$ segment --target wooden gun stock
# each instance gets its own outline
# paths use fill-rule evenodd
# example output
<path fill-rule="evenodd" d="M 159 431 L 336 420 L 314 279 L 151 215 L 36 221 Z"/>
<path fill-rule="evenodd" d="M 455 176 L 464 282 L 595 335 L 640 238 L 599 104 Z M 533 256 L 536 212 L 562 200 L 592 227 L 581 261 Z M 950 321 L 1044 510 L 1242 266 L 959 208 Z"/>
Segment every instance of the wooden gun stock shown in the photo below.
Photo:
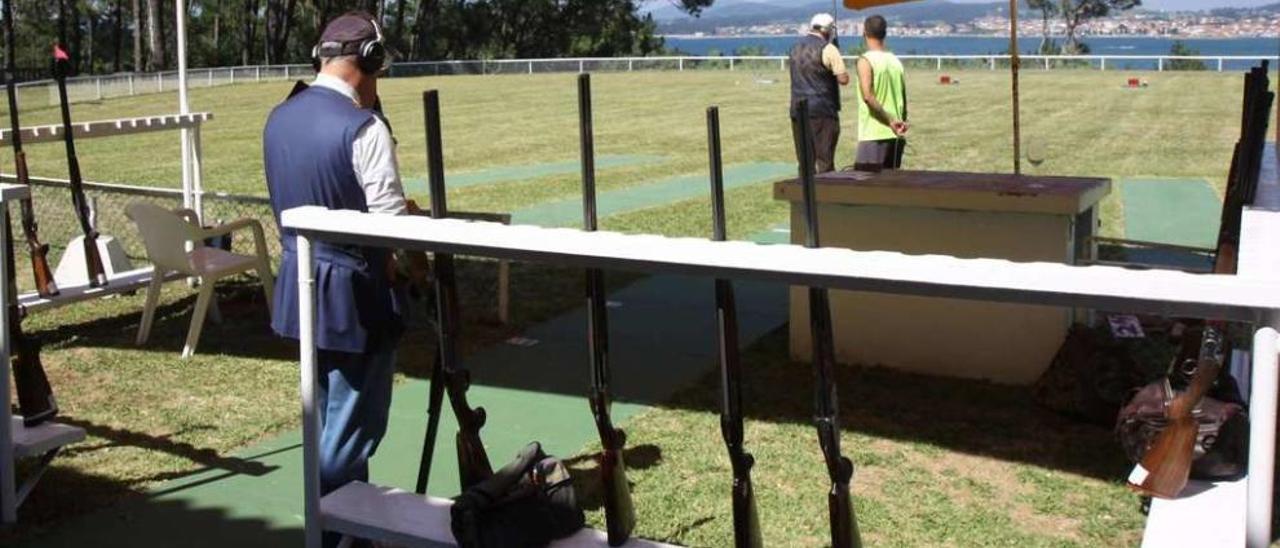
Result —
<path fill-rule="evenodd" d="M 1224 355 L 1221 329 L 1224 325 L 1207 325 L 1197 344 L 1190 344 L 1191 352 L 1199 354 L 1194 358 L 1196 366 L 1189 385 L 1185 391 L 1173 397 L 1168 404 L 1166 411 L 1168 424 L 1155 439 L 1140 463 L 1136 465 L 1128 480 L 1129 487 L 1143 494 L 1161 498 L 1176 498 L 1187 485 L 1194 456 L 1194 448 L 1199 431 L 1199 424 L 1194 415 L 1195 410 L 1216 381 L 1223 367 Z"/>
<path fill-rule="evenodd" d="M 461 317 L 458 302 L 454 261 L 451 254 L 435 253 L 433 289 L 435 293 L 439 368 L 443 386 L 460 428 L 456 436 L 458 464 L 462 491 L 493 475 L 493 469 L 479 433 L 488 418 L 483 408 L 471 408 L 467 400 L 467 392 L 471 384 L 470 375 L 459 363 L 457 345 Z M 432 218 L 441 219 L 448 217 L 443 164 L 443 152 L 438 91 L 432 90 L 424 93 L 424 102 Z M 429 473 L 430 459 L 435 441 L 429 428 L 424 451 L 424 461 L 421 465 L 419 482 L 424 492 Z M 433 395 L 429 416 L 438 417 L 441 397 Z M 433 394 L 439 389 L 434 381 L 432 385 Z"/>
<path fill-rule="evenodd" d="M 835 357 L 828 290 L 820 288 L 809 288 L 809 305 L 815 385 L 815 422 L 831 485 L 828 495 L 832 546 L 836 548 L 861 547 L 861 542 L 850 494 L 850 485 L 854 472 L 853 462 L 841 455 L 837 389 L 835 378 Z M 808 100 L 800 100 L 797 119 L 792 122 L 798 125 L 797 138 L 806 225 L 806 248 L 820 248 L 812 134 L 808 113 Z"/>
<path fill-rule="evenodd" d="M 736 548 L 758 548 L 763 545 L 756 502 L 751 477 L 754 459 L 745 449 L 744 420 L 742 406 L 742 370 L 740 361 L 736 301 L 733 285 L 729 280 L 717 279 L 715 283 L 716 301 L 717 348 L 721 372 L 722 399 L 721 408 L 721 431 L 728 451 L 733 473 L 732 501 L 733 509 L 734 544 Z M 716 106 L 707 109 L 708 140 L 714 241 L 726 241 L 728 237 L 724 193 L 719 111 Z"/>
<path fill-rule="evenodd" d="M 620 546 L 630 538 L 636 519 L 623 457 L 626 440 L 624 432 L 613 425 L 610 414 L 611 404 L 608 345 L 607 298 L 603 272 L 597 269 L 589 269 L 586 273 L 586 289 L 588 320 L 588 340 L 591 371 L 590 404 L 603 448 L 600 459 L 609 545 Z M 581 74 L 578 80 L 580 136 L 583 188 L 584 230 L 596 231 L 598 224 L 595 189 L 594 143 L 590 74 Z"/>

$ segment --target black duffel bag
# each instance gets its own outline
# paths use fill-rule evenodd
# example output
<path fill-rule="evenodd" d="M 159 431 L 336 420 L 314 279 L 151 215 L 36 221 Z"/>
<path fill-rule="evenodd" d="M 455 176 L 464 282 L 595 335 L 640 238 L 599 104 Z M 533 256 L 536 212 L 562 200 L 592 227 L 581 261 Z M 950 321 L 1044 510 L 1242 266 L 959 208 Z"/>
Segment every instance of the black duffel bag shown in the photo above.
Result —
<path fill-rule="evenodd" d="M 451 512 L 451 528 L 458 545 L 465 548 L 516 547 L 541 547 L 576 533 L 585 525 L 585 516 L 577 502 L 571 477 L 562 462 L 545 454 L 539 443 L 534 442 L 525 447 L 514 460 L 486 480 L 468 489 L 455 499 Z"/>

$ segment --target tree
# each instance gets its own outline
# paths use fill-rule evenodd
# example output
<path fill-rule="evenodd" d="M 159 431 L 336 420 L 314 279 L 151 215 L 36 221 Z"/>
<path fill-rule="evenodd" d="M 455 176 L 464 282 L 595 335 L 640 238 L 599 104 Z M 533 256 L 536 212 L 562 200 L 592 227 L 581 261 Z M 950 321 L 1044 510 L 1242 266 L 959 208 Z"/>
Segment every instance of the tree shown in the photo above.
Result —
<path fill-rule="evenodd" d="M 248 65 L 251 63 L 259 13 L 260 0 L 244 0 L 242 5 L 243 7 L 241 14 L 243 34 L 242 41 L 242 49 L 241 64 Z"/>
<path fill-rule="evenodd" d="M 1027 0 L 1027 3 L 1030 8 L 1040 10 L 1042 17 L 1042 40 L 1038 52 L 1043 55 L 1056 53 L 1053 41 L 1052 42 L 1051 19 L 1059 13 L 1059 7 L 1055 0 Z"/>
<path fill-rule="evenodd" d="M 1113 11 L 1125 11 L 1141 5 L 1141 0 L 1060 0 L 1059 8 L 1066 26 L 1066 40 L 1063 47 L 1063 53 L 1070 54 L 1078 54 L 1086 51 L 1080 41 L 1078 35 L 1079 26 L 1090 19 L 1109 16 Z"/>
<path fill-rule="evenodd" d="M 1169 70 L 1202 71 L 1209 69 L 1203 61 L 1194 59 L 1172 59 L 1167 61 L 1167 67 Z M 1169 54 L 1175 57 L 1194 57 L 1202 54 L 1199 50 L 1192 48 L 1182 41 L 1178 40 L 1172 44 Z"/>
<path fill-rule="evenodd" d="M 160 34 L 160 9 L 159 0 L 146 0 L 147 36 L 148 53 L 146 66 L 148 71 L 162 70 L 166 67 L 164 51 L 164 43 Z"/>
<path fill-rule="evenodd" d="M 132 30 L 133 38 L 133 62 L 132 71 L 139 71 L 143 69 L 142 44 L 142 39 L 141 35 L 142 29 L 142 18 L 139 0 L 132 0 L 132 6 L 133 26 Z"/>

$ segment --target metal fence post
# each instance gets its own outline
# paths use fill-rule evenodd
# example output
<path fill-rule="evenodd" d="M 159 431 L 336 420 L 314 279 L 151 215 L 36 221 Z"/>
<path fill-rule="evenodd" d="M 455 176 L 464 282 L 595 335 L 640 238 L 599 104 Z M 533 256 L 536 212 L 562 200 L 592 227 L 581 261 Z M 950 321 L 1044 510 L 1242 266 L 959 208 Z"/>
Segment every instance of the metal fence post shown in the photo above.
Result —
<path fill-rule="evenodd" d="M 729 67 L 730 71 L 734 71 L 735 69 L 735 58 L 730 57 L 729 62 Z"/>
<path fill-rule="evenodd" d="M 135 90 L 134 77 L 131 72 L 128 76 L 128 83 L 129 95 L 131 96 L 135 95 Z"/>
<path fill-rule="evenodd" d="M 634 69 L 634 58 L 628 58 L 628 72 L 632 72 Z"/>
<path fill-rule="evenodd" d="M 162 92 L 163 90 L 163 78 L 161 73 L 157 73 L 156 76 L 157 84 L 157 88 L 158 92 Z"/>
<path fill-rule="evenodd" d="M 212 67 L 206 71 L 207 79 L 207 87 L 213 87 L 214 83 L 213 78 L 213 71 Z"/>
<path fill-rule="evenodd" d="M 678 70 L 683 72 L 684 68 L 684 59 L 685 58 L 681 57 L 678 60 Z"/>
<path fill-rule="evenodd" d="M 585 61 L 580 59 L 579 62 L 579 74 L 585 73 Z"/>
<path fill-rule="evenodd" d="M 284 67 L 285 77 L 286 81 L 290 79 L 290 66 L 286 64 Z"/>
<path fill-rule="evenodd" d="M 943 67 L 943 60 L 941 56 L 940 55 L 937 59 L 937 71 L 941 71 Z"/>
<path fill-rule="evenodd" d="M 103 99 L 102 82 L 102 78 L 98 76 L 95 80 L 96 96 L 99 101 Z"/>
<path fill-rule="evenodd" d="M 1107 69 L 1107 59 L 1106 57 L 1102 57 L 1101 59 L 1100 57 L 1100 63 L 1101 71 L 1106 71 Z"/>
<path fill-rule="evenodd" d="M 528 63 L 528 74 L 532 75 L 534 72 L 534 65 L 532 60 L 531 59 Z"/>
<path fill-rule="evenodd" d="M 1046 57 L 1044 58 L 1044 62 L 1045 70 L 1047 71 L 1051 70 L 1051 62 L 1050 58 Z"/>
<path fill-rule="evenodd" d="M 1158 71 L 1163 72 L 1164 70 L 1164 58 L 1162 57 L 1158 59 Z"/>
<path fill-rule="evenodd" d="M 780 58 L 779 61 L 780 67 L 780 71 L 786 71 L 786 59 L 784 58 Z"/>
<path fill-rule="evenodd" d="M 257 66 L 256 68 L 255 66 L 255 77 L 256 81 L 261 81 L 261 66 Z"/>
<path fill-rule="evenodd" d="M 1224 68 L 1224 59 L 1220 57 L 1217 60 L 1217 68 L 1218 72 L 1223 72 Z"/>
<path fill-rule="evenodd" d="M 991 72 L 996 70 L 997 61 L 995 57 L 989 58 L 990 68 Z"/>

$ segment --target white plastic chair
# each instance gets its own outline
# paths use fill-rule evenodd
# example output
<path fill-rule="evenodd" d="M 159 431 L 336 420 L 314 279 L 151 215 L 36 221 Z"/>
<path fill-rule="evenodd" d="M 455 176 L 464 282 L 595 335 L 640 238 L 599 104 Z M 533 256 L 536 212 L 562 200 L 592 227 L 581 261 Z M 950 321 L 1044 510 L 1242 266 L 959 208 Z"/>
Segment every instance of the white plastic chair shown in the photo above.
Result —
<path fill-rule="evenodd" d="M 135 223 L 144 242 L 148 256 L 155 268 L 147 293 L 143 314 L 137 337 L 137 345 L 146 344 L 153 322 L 161 289 L 167 274 L 175 272 L 200 279 L 200 289 L 183 351 L 182 358 L 187 358 L 194 354 L 206 316 L 213 300 L 215 284 L 219 279 L 255 270 L 263 286 L 268 307 L 272 304 L 274 285 L 263 228 L 258 221 L 246 218 L 211 228 L 202 228 L 195 213 L 187 209 L 168 210 L 150 203 L 138 201 L 127 206 L 126 215 Z M 255 242 L 256 256 L 247 256 L 205 246 L 204 240 L 211 237 L 227 235 L 246 228 L 252 230 Z"/>

